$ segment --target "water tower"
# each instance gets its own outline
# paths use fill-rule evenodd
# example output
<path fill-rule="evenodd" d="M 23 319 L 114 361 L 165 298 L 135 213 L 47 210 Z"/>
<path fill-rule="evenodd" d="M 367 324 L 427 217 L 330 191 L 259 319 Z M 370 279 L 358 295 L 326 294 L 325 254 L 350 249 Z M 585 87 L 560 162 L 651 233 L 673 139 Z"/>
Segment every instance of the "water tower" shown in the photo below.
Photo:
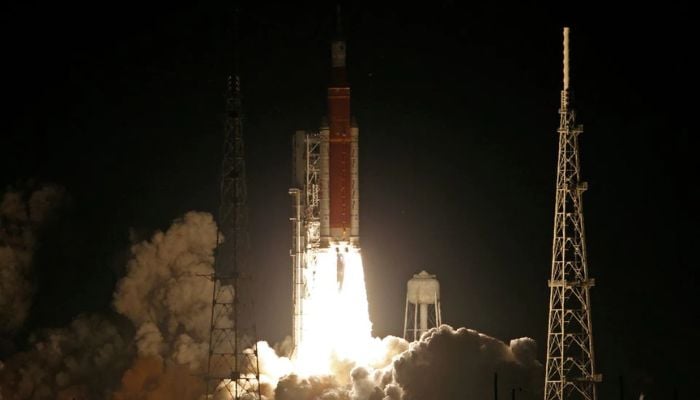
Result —
<path fill-rule="evenodd" d="M 431 275 L 424 270 L 415 275 L 407 282 L 407 292 L 405 314 L 404 333 L 403 338 L 410 341 L 419 340 L 422 334 L 431 328 L 440 326 L 442 322 L 440 304 L 440 285 L 435 275 Z"/>

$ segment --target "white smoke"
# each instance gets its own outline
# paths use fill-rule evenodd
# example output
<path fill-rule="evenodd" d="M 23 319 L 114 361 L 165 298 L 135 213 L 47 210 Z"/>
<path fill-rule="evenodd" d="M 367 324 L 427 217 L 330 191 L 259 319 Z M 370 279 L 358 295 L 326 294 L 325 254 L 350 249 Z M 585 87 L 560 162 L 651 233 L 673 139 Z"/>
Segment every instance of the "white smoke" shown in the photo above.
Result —
<path fill-rule="evenodd" d="M 276 387 L 280 378 L 292 373 L 294 368 L 292 361 L 287 356 L 278 356 L 278 352 L 274 348 L 270 347 L 268 343 L 264 341 L 259 341 L 257 344 L 258 359 L 259 365 L 259 370 L 262 382 L 272 387 Z"/>
<path fill-rule="evenodd" d="M 536 347 L 534 340 L 527 338 L 512 340 L 509 346 L 496 339 L 469 329 L 461 328 L 456 330 L 449 326 L 445 325 L 426 332 L 419 342 L 412 343 L 408 351 L 402 354 L 393 364 L 395 381 L 403 391 L 402 399 L 409 400 L 432 398 L 490 398 L 493 388 L 492 384 L 494 373 L 498 373 L 499 383 L 503 388 L 519 387 L 525 389 L 521 397 L 538 397 L 542 387 L 543 371 L 542 365 L 535 359 Z"/>
<path fill-rule="evenodd" d="M 187 364 L 193 370 L 200 368 L 206 357 L 209 332 L 211 299 L 213 287 L 212 277 L 214 257 L 213 252 L 217 244 L 217 229 L 211 214 L 199 212 L 188 212 L 183 218 L 176 220 L 166 232 L 157 231 L 150 240 L 132 246 L 132 256 L 127 266 L 127 274 L 118 284 L 114 296 L 114 306 L 117 311 L 129 318 L 137 329 L 136 342 L 140 356 L 151 356 L 168 357 L 182 364 Z"/>
<path fill-rule="evenodd" d="M 357 400 L 404 400 L 442 398 L 492 398 L 494 373 L 498 373 L 500 386 L 504 392 L 515 387 L 525 389 L 520 392 L 520 399 L 540 398 L 543 375 L 542 364 L 536 360 L 536 345 L 533 339 L 525 338 L 515 339 L 506 344 L 496 339 L 465 328 L 454 329 L 446 325 L 427 331 L 420 341 L 409 344 L 404 340 L 396 337 L 376 338 L 372 350 L 375 361 L 369 365 L 357 365 L 353 367 L 334 365 L 332 374 L 325 376 L 301 376 L 294 373 L 278 377 L 274 395 L 275 400 L 310 400 L 319 398 Z M 260 352 L 261 375 L 276 375 L 268 366 L 280 363 L 289 368 L 288 360 L 269 351 L 269 346 L 259 344 L 259 348 L 268 350 Z M 288 370 L 279 368 L 277 373 Z"/>
<path fill-rule="evenodd" d="M 0 333 L 12 333 L 21 327 L 27 317 L 32 301 L 34 286 L 32 280 L 32 261 L 38 234 L 54 211 L 65 200 L 65 190 L 61 187 L 54 185 L 44 185 L 33 191 L 8 190 L 3 196 L 0 205 Z"/>
<path fill-rule="evenodd" d="M 375 381 L 371 378 L 370 373 L 366 367 L 356 367 L 351 371 L 352 384 L 352 388 L 350 392 L 350 396 L 351 400 L 365 400 L 378 397 L 380 400 L 384 397 L 384 393 L 377 385 Z"/>
<path fill-rule="evenodd" d="M 143 357 L 150 356 L 160 357 L 163 345 L 163 337 L 156 324 L 150 322 L 146 322 L 141 325 L 136 333 L 134 340 L 136 341 L 138 351 L 138 355 Z"/>
<path fill-rule="evenodd" d="M 321 399 L 325 400 L 338 399 L 348 400 L 349 398 L 347 389 L 339 386 L 336 380 L 331 376 L 312 376 L 307 378 L 303 378 L 295 374 L 290 374 L 281 379 L 275 389 L 274 396 L 274 400 L 302 400 Z"/>
<path fill-rule="evenodd" d="M 385 386 L 385 396 L 382 400 L 400 400 L 403 392 L 401 388 L 401 387 L 394 383 L 392 383 Z"/>

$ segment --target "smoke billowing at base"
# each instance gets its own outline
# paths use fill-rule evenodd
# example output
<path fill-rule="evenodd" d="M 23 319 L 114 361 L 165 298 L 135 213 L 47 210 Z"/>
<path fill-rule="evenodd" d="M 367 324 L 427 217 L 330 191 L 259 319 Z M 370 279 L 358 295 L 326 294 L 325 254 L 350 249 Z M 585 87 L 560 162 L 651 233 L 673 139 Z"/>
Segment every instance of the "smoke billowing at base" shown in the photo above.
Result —
<path fill-rule="evenodd" d="M 116 285 L 113 298 L 114 313 L 105 315 L 79 315 L 66 327 L 39 331 L 31 335 L 28 349 L 0 361 L 0 392 L 2 400 L 37 399 L 110 399 L 116 400 L 203 399 L 205 388 L 202 377 L 205 372 L 208 347 L 209 310 L 213 283 L 206 277 L 213 272 L 213 256 L 216 245 L 216 226 L 210 213 L 190 212 L 173 222 L 167 230 L 154 233 L 149 240 L 132 244 L 125 275 Z M 491 395 L 493 374 L 498 373 L 502 389 L 522 388 L 522 398 L 539 397 L 542 366 L 536 359 L 536 344 L 531 338 L 514 339 L 508 344 L 472 330 L 442 326 L 425 333 L 419 342 L 409 343 L 397 337 L 371 338 L 372 360 L 364 366 L 347 359 L 334 358 L 328 374 L 305 376 L 296 373 L 293 361 L 279 355 L 265 341 L 258 345 L 263 398 L 280 400 L 349 399 L 358 400 L 448 398 L 484 398 Z M 13 303 L 5 301 L 0 309 L 0 315 L 13 315 Z M 13 194 L 5 195 L 3 210 L 9 210 L 10 200 Z M 13 250 L 6 246 L 4 251 L 11 255 Z"/>

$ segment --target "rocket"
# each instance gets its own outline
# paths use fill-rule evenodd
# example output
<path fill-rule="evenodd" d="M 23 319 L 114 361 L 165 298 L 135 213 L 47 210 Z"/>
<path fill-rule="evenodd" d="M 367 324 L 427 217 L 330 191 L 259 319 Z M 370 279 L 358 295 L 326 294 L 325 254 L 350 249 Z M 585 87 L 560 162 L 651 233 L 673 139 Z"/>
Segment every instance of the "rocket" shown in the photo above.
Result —
<path fill-rule="evenodd" d="M 331 44 L 331 68 L 330 81 L 327 91 L 327 116 L 320 128 L 320 160 L 321 164 L 320 195 L 320 234 L 322 247 L 339 246 L 341 250 L 349 245 L 359 247 L 359 209 L 358 144 L 359 130 L 352 116 L 350 107 L 351 91 L 347 78 L 346 65 L 346 44 L 340 33 L 340 19 L 338 14 L 338 34 Z"/>
<path fill-rule="evenodd" d="M 346 43 L 342 36 L 340 26 L 340 11 L 338 6 L 337 34 L 330 44 L 330 76 L 327 92 L 327 112 L 317 133 L 297 129 L 293 138 L 292 171 L 292 187 L 288 190 L 293 199 L 292 227 L 292 247 L 290 253 L 292 264 L 293 343 L 295 354 L 305 332 L 304 321 L 308 301 L 320 288 L 322 293 L 330 279 L 336 278 L 338 292 L 344 289 L 347 262 L 352 259 L 348 253 L 359 251 L 359 209 L 358 146 L 359 130 L 351 114 L 351 90 L 347 79 L 346 62 Z M 329 262 L 328 254 L 335 255 L 335 263 Z"/>

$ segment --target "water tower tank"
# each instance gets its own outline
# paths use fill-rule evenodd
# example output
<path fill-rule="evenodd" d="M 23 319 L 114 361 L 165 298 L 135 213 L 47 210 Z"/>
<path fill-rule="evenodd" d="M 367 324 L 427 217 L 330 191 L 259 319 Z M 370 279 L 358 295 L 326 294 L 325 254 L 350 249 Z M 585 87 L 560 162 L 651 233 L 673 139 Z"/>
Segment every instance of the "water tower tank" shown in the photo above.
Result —
<path fill-rule="evenodd" d="M 419 274 L 415 274 L 407 283 L 407 292 L 404 331 L 404 338 L 408 340 L 418 340 L 422 334 L 432 327 L 438 327 L 441 323 L 440 296 L 440 287 L 439 282 L 436 277 L 423 270 Z"/>

